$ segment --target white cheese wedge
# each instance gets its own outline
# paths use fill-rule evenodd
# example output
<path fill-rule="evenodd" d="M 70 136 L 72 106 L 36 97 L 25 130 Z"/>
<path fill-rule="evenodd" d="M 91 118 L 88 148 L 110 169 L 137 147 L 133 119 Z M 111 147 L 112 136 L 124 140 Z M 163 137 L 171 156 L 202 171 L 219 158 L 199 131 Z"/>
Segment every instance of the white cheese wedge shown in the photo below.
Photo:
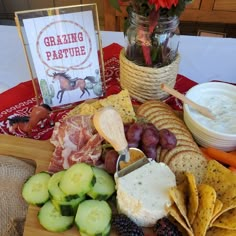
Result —
<path fill-rule="evenodd" d="M 143 227 L 150 227 L 154 226 L 157 220 L 167 215 L 167 209 L 172 203 L 167 190 L 171 187 L 176 186 L 176 181 L 175 176 L 168 166 L 163 163 L 158 163 L 154 161 L 151 162 L 124 176 L 116 179 L 117 197 L 117 203 L 118 211 L 125 214 L 137 224 Z"/>

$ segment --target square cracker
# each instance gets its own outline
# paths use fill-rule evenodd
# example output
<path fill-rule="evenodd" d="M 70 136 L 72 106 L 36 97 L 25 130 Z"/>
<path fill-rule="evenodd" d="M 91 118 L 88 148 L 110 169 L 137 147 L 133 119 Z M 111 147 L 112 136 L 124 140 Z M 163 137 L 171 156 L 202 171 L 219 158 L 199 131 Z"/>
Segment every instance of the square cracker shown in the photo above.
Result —
<path fill-rule="evenodd" d="M 127 89 L 123 89 L 119 94 L 111 95 L 108 97 L 104 99 L 99 100 L 100 104 L 104 107 L 111 106 L 117 110 L 121 116 L 124 123 L 128 123 L 133 121 L 135 118 L 136 116 L 133 107 L 128 90 Z"/>

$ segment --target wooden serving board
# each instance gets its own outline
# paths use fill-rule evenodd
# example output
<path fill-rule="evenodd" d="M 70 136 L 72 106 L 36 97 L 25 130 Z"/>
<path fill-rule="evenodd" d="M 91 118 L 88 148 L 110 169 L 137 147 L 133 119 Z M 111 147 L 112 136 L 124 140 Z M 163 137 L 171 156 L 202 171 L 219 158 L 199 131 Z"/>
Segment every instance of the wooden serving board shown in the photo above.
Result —
<path fill-rule="evenodd" d="M 25 161 L 34 162 L 36 169 L 36 173 L 43 171 L 47 171 L 50 159 L 53 153 L 54 147 L 49 140 L 44 141 L 18 137 L 7 135 L 0 134 L 0 155 L 10 156 L 21 159 L 24 159 Z M 29 205 L 28 211 L 24 228 L 24 236 L 53 236 L 57 235 L 57 236 L 61 235 L 72 236 L 80 236 L 79 232 L 75 226 L 71 229 L 64 232 L 59 233 L 55 233 L 47 231 L 40 225 L 38 221 L 37 216 L 39 209 L 39 207 Z M 152 228 L 145 228 L 144 231 L 147 235 L 151 236 L 155 235 Z M 111 232 L 110 235 L 113 236 L 118 235 L 114 232 Z"/>

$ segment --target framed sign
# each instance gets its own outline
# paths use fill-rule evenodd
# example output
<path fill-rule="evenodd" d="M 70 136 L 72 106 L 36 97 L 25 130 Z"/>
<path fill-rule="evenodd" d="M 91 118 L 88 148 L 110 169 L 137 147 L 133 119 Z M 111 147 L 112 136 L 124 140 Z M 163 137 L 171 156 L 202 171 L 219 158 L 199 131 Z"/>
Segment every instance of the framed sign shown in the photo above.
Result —
<path fill-rule="evenodd" d="M 85 100 L 99 97 L 104 95 L 104 65 L 103 60 L 97 9 L 97 4 L 87 4 L 85 5 L 80 5 L 37 10 L 16 12 L 15 18 L 24 47 L 35 91 L 37 103 L 46 103 L 53 109 L 64 108 Z"/>

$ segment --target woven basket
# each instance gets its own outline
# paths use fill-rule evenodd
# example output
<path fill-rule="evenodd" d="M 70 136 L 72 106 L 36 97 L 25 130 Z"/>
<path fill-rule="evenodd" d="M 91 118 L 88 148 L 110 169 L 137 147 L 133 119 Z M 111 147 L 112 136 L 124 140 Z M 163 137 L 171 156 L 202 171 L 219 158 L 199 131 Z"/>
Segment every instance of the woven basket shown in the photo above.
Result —
<path fill-rule="evenodd" d="M 159 68 L 153 68 L 141 66 L 136 65 L 125 57 L 125 51 L 123 48 L 120 53 L 120 83 L 122 88 L 126 88 L 129 92 L 130 96 L 141 102 L 146 102 L 144 101 L 156 99 L 161 100 L 167 97 L 169 94 L 161 90 L 160 85 L 164 83 L 168 85 L 169 87 L 173 88 L 176 82 L 176 78 L 178 71 L 180 59 L 179 54 L 177 57 L 170 65 Z"/>

